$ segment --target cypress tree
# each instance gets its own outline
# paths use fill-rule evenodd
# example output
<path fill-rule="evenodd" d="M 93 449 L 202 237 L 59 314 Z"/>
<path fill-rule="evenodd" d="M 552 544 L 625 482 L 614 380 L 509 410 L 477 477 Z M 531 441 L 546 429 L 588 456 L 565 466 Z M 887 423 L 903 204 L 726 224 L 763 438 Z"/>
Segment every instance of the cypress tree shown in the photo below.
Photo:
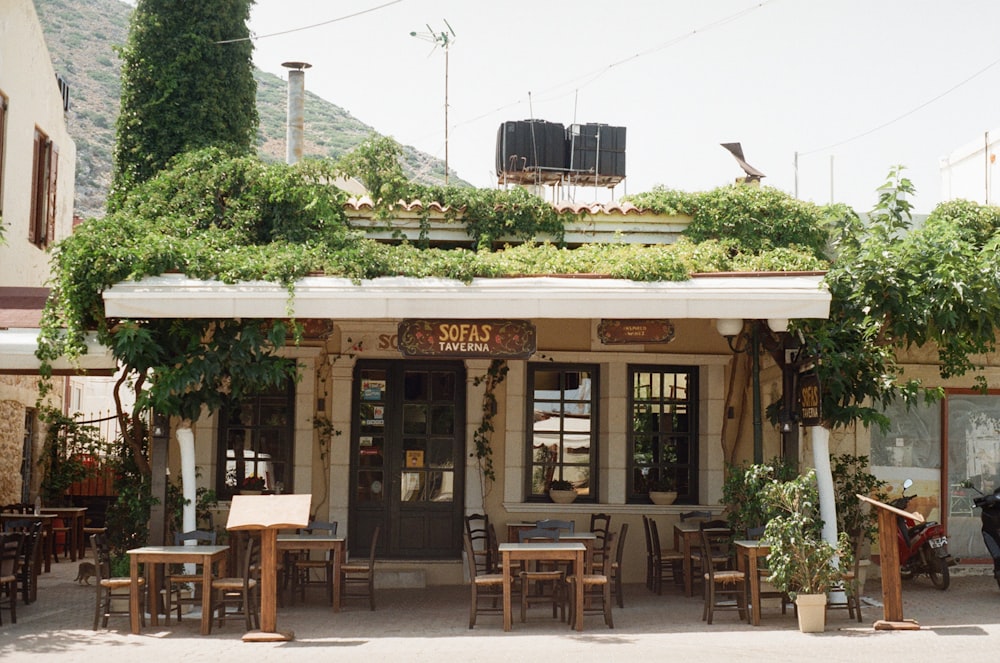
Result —
<path fill-rule="evenodd" d="M 132 17 L 127 44 L 122 48 L 121 109 L 117 123 L 109 211 L 117 209 L 128 192 L 160 171 L 174 155 L 190 150 L 210 146 L 222 147 L 237 153 L 252 153 L 257 133 L 258 119 L 255 101 L 256 89 L 251 56 L 253 48 L 247 25 L 252 0 L 219 0 L 193 2 L 182 0 L 139 0 Z"/>

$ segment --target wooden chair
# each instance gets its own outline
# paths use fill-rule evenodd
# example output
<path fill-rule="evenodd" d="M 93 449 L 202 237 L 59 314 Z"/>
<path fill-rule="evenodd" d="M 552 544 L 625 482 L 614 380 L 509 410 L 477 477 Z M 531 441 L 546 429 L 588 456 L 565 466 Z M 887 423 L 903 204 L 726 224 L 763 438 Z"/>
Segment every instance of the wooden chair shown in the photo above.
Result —
<path fill-rule="evenodd" d="M 683 562 L 683 554 L 676 550 L 662 548 L 656 522 L 654 518 L 647 518 L 652 551 L 652 561 L 653 584 L 652 588 L 658 595 L 662 595 L 663 581 L 666 576 L 676 582 L 680 577 L 680 568 Z"/>
<path fill-rule="evenodd" d="M 706 562 L 703 556 L 703 551 L 700 546 L 690 551 L 692 573 L 696 573 L 695 578 L 702 578 L 706 569 Z M 719 519 L 713 520 L 703 520 L 699 521 L 699 530 L 715 530 L 719 532 L 724 532 L 731 537 L 731 532 L 727 521 Z M 731 567 L 731 563 L 732 556 L 727 550 L 725 555 L 718 555 L 710 562 L 717 568 L 722 568 Z"/>
<path fill-rule="evenodd" d="M 863 535 L 855 536 L 852 542 L 854 560 L 850 568 L 845 570 L 840 574 L 845 596 L 845 601 L 833 601 L 834 592 L 831 592 L 827 605 L 827 609 L 847 609 L 849 619 L 857 618 L 858 623 L 862 622 L 860 593 L 862 589 L 859 585 L 859 572 Z"/>
<path fill-rule="evenodd" d="M 3 625 L 2 614 L 4 608 L 9 610 L 12 623 L 16 624 L 16 612 L 18 580 L 18 568 L 22 560 L 22 549 L 25 533 L 17 531 L 11 531 L 0 534 L 0 625 Z"/>
<path fill-rule="evenodd" d="M 712 625 L 714 611 L 719 610 L 737 610 L 742 621 L 747 619 L 746 598 L 746 577 L 744 572 L 728 568 L 717 568 L 716 563 L 705 563 L 703 567 L 704 589 L 704 606 L 702 620 Z M 700 546 L 702 560 L 717 560 L 723 557 L 729 557 L 730 535 L 728 530 L 717 528 L 702 528 L 700 532 Z"/>
<path fill-rule="evenodd" d="M 343 598 L 368 598 L 371 611 L 375 610 L 374 580 L 375 570 L 375 557 L 380 530 L 380 526 L 376 526 L 372 535 L 368 560 L 361 562 L 350 560 L 341 565 L 341 574 L 342 594 Z"/>
<path fill-rule="evenodd" d="M 96 596 L 94 622 L 93 627 L 96 632 L 103 624 L 106 629 L 110 616 L 130 616 L 132 577 L 112 577 L 111 570 L 110 546 L 106 534 L 93 534 L 91 540 L 96 578 Z M 144 594 L 145 578 L 139 577 L 137 581 L 140 587 L 140 602 L 139 611 L 141 623 L 145 625 L 145 608 L 142 602 Z M 117 603 L 124 604 L 124 609 L 115 610 L 113 606 Z"/>
<path fill-rule="evenodd" d="M 213 579 L 212 584 L 213 599 L 212 610 L 217 613 L 218 623 L 221 627 L 226 619 L 243 618 L 247 631 L 259 628 L 260 599 L 257 591 L 258 583 L 257 575 L 260 570 L 260 543 L 251 535 L 247 534 L 240 569 L 240 575 Z"/>
<path fill-rule="evenodd" d="M 21 560 L 18 565 L 17 572 L 18 585 L 22 596 L 22 600 L 26 605 L 34 602 L 37 598 L 38 579 L 43 561 L 42 557 L 44 544 L 42 532 L 42 522 L 26 518 L 24 519 L 12 520 L 4 522 L 4 531 L 13 532 L 22 532 L 25 536 L 22 548 Z"/>
<path fill-rule="evenodd" d="M 566 574 L 561 568 L 540 569 L 522 568 L 518 574 L 521 596 L 521 622 L 526 621 L 527 610 L 532 603 L 552 604 L 552 617 L 566 620 L 566 600 L 564 588 Z M 518 531 L 519 543 L 542 542 L 559 542 L 560 529 L 535 527 Z M 536 592 L 532 595 L 531 590 L 534 585 Z"/>
<path fill-rule="evenodd" d="M 568 601 L 570 608 L 570 615 L 569 624 L 574 625 L 588 613 L 596 613 L 603 614 L 605 624 L 610 628 L 614 628 L 612 612 L 612 559 L 610 555 L 603 560 L 601 573 L 571 574 L 565 579 L 572 595 Z M 581 591 L 585 593 L 583 615 L 575 615 L 576 593 Z M 616 546 L 617 533 L 611 532 L 608 536 L 609 546 Z"/>
<path fill-rule="evenodd" d="M 681 521 L 692 520 L 709 520 L 712 516 L 712 512 L 705 510 L 692 510 L 694 511 L 682 512 L 679 515 Z"/>
<path fill-rule="evenodd" d="M 465 530 L 472 544 L 474 557 L 478 570 L 482 573 L 488 573 L 496 566 L 491 557 L 491 549 L 489 543 L 489 529 L 490 523 L 487 515 L 478 513 L 465 516 Z"/>
<path fill-rule="evenodd" d="M 610 526 L 611 514 L 591 514 L 589 531 L 597 534 L 594 551 L 594 567 L 595 571 L 599 571 L 603 559 L 603 555 L 608 551 L 607 538 Z"/>
<path fill-rule="evenodd" d="M 612 559 L 612 576 L 616 601 L 619 608 L 624 608 L 623 583 L 623 572 L 624 546 L 629 527 L 627 523 L 623 523 L 618 534 L 616 543 L 614 556 Z"/>
<path fill-rule="evenodd" d="M 326 551 L 322 559 L 311 559 L 306 551 L 302 554 L 289 556 L 286 560 L 291 576 L 291 595 L 293 604 L 296 591 L 300 594 L 301 601 L 305 602 L 305 590 L 311 585 L 323 586 L 326 590 L 329 605 L 333 605 L 333 559 L 331 551 Z M 338 526 L 338 522 L 311 521 L 307 527 L 300 530 L 302 534 L 318 536 L 336 536 Z M 313 579 L 313 571 L 318 571 L 322 574 L 319 579 Z"/>
<path fill-rule="evenodd" d="M 176 616 L 179 623 L 182 619 L 182 605 L 201 605 L 201 597 L 194 593 L 195 589 L 201 587 L 202 577 L 200 571 L 189 574 L 184 572 L 167 574 L 164 579 L 165 585 L 163 590 L 165 601 L 165 622 L 169 625 L 176 604 Z M 183 533 L 174 532 L 174 546 L 186 545 L 186 541 L 195 541 L 197 545 L 216 545 L 217 535 L 215 531 L 195 530 Z M 189 588 L 192 592 L 190 597 L 182 596 L 182 591 Z"/>
<path fill-rule="evenodd" d="M 470 601 L 469 628 L 474 628 L 479 614 L 503 614 L 502 596 L 503 578 L 502 573 L 482 573 L 478 568 L 472 543 L 467 531 L 463 536 L 463 543 L 467 561 L 471 592 Z"/>
<path fill-rule="evenodd" d="M 650 519 L 644 515 L 642 517 L 644 530 L 646 549 L 646 586 L 650 591 L 654 591 L 654 553 L 651 536 L 650 527 Z"/>
<path fill-rule="evenodd" d="M 545 529 L 556 529 L 568 533 L 575 533 L 575 521 L 569 520 L 544 519 L 542 520 L 536 521 L 536 528 Z"/>
<path fill-rule="evenodd" d="M 501 569 L 498 537 L 493 523 L 489 523 L 487 530 L 488 537 L 487 540 L 490 552 L 490 566 L 487 570 L 488 573 L 499 573 Z"/>

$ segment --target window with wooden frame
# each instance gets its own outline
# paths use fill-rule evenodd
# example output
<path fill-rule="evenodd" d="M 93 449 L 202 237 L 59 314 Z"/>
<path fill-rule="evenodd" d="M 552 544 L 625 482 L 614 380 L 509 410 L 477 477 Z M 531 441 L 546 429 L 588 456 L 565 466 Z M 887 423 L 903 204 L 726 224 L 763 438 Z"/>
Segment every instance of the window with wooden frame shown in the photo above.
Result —
<path fill-rule="evenodd" d="M 34 135 L 30 216 L 28 233 L 29 241 L 43 249 L 55 240 L 56 199 L 57 185 L 58 150 L 54 143 L 46 134 L 36 127 Z"/>

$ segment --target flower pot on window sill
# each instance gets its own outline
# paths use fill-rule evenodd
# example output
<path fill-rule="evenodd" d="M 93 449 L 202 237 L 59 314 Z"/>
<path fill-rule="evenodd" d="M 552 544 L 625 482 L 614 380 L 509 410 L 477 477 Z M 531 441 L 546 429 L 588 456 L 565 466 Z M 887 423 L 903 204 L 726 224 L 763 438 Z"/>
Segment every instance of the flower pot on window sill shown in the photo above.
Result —
<path fill-rule="evenodd" d="M 653 504 L 660 505 L 668 505 L 673 504 L 677 496 L 677 491 L 649 491 L 649 497 Z"/>
<path fill-rule="evenodd" d="M 549 495 L 553 502 L 564 504 L 572 503 L 576 499 L 577 495 L 576 490 L 568 490 L 550 489 Z"/>

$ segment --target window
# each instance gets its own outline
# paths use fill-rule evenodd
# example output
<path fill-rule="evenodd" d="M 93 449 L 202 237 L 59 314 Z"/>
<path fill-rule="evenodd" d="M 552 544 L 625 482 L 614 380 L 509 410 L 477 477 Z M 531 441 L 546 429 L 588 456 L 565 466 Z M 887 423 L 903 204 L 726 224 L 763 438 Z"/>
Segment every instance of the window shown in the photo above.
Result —
<path fill-rule="evenodd" d="M 293 492 L 292 480 L 294 432 L 294 384 L 290 380 L 285 386 L 247 398 L 240 404 L 222 408 L 219 415 L 219 438 L 216 477 L 216 491 L 219 499 L 228 499 L 238 492 L 247 478 L 255 476 L 264 478 L 264 490 L 278 492 Z"/>
<path fill-rule="evenodd" d="M 696 369 L 689 367 L 651 366 L 629 366 L 629 401 L 630 425 L 628 431 L 629 466 L 628 481 L 628 501 L 633 502 L 647 502 L 651 483 L 666 483 L 677 491 L 677 503 L 696 503 L 698 495 L 697 476 L 697 399 L 698 395 Z"/>
<path fill-rule="evenodd" d="M 6 133 L 8 98 L 0 91 L 0 217 L 2 217 L 3 211 L 3 196 L 5 173 Z M 2 231 L 0 231 L 0 236 L 2 236 Z"/>
<path fill-rule="evenodd" d="M 528 381 L 527 417 L 532 423 L 527 448 L 528 485 L 526 490 L 528 499 L 540 499 L 546 496 L 550 483 L 558 479 L 570 481 L 578 492 L 578 501 L 597 501 L 597 416 L 597 367 L 592 365 L 529 364 Z"/>
<path fill-rule="evenodd" d="M 55 240 L 56 199 L 58 151 L 51 139 L 36 127 L 34 136 L 29 241 L 42 249 Z"/>

